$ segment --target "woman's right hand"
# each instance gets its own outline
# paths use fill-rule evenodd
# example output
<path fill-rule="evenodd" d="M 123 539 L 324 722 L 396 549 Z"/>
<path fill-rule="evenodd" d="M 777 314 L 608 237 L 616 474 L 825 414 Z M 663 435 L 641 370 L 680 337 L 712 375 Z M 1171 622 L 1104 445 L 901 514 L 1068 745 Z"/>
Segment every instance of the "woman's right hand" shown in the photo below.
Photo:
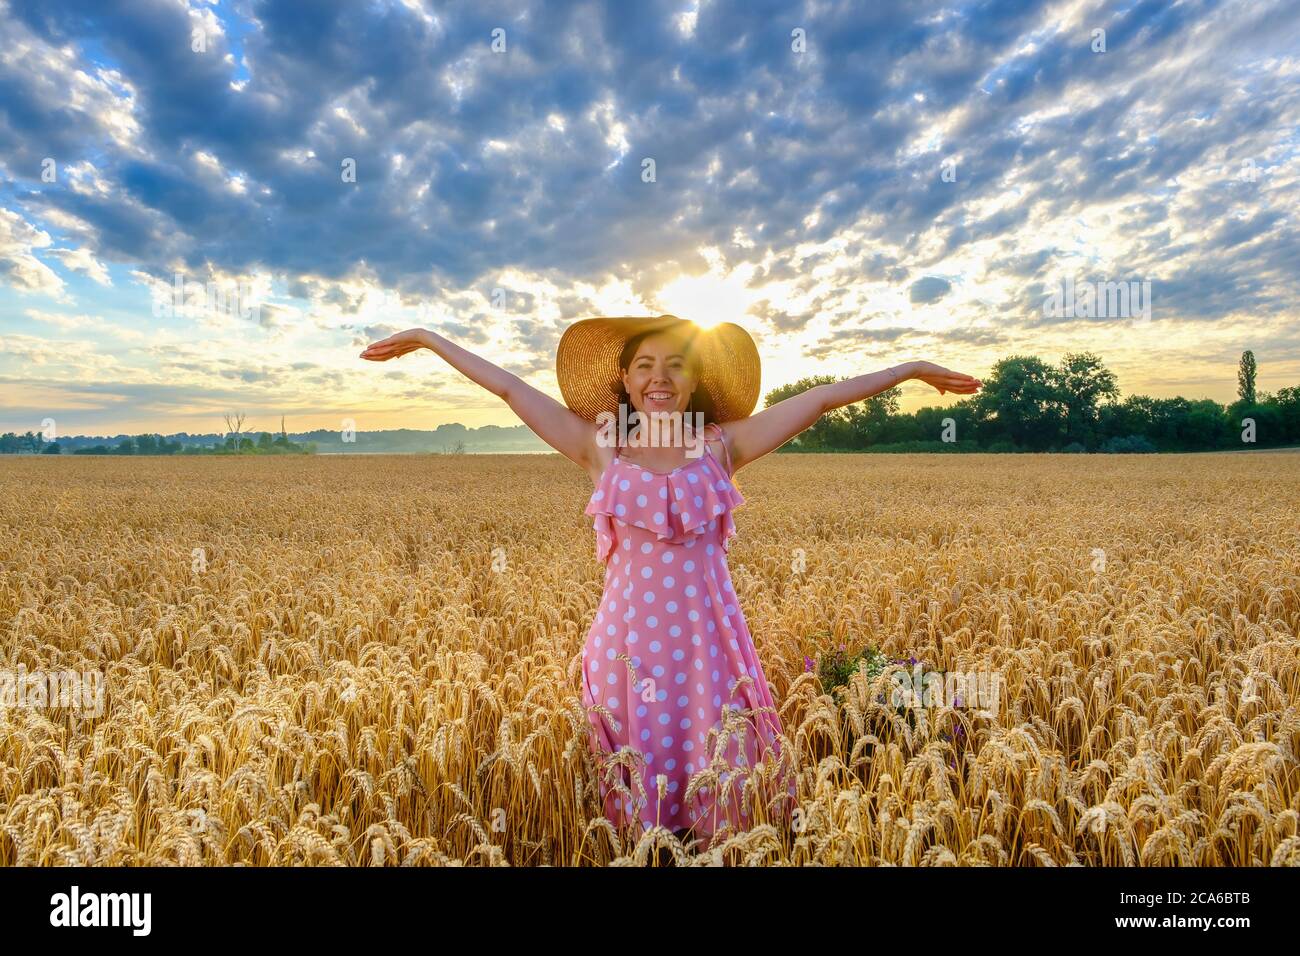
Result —
<path fill-rule="evenodd" d="M 425 330 L 416 328 L 407 330 L 371 344 L 360 354 L 361 358 L 373 361 L 385 361 L 427 346 L 425 335 Z"/>

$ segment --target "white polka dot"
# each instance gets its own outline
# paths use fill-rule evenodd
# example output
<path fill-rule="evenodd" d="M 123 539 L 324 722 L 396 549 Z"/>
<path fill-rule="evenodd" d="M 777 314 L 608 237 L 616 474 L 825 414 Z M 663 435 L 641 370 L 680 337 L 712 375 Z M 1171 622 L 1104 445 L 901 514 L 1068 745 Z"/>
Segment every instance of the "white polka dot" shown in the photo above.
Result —
<path fill-rule="evenodd" d="M 644 495 L 638 495 L 636 499 L 638 506 L 645 507 L 648 501 L 647 497 Z"/>
<path fill-rule="evenodd" d="M 626 479 L 622 479 L 619 484 L 619 488 L 622 490 L 628 490 L 630 486 L 630 482 Z"/>

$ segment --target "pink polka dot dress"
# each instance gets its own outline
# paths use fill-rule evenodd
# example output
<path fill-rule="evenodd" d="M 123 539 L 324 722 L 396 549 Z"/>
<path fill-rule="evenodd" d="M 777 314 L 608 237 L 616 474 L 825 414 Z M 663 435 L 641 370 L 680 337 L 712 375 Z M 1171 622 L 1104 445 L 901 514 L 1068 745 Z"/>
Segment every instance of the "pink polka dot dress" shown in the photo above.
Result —
<path fill-rule="evenodd" d="M 760 760 L 772 765 L 779 758 L 781 726 L 765 675 L 736 598 L 725 557 L 735 529 L 731 512 L 745 501 L 707 445 L 705 451 L 667 474 L 651 471 L 615 453 L 584 511 L 593 517 L 598 559 L 606 565 L 603 597 L 585 641 L 583 656 L 583 700 L 591 726 L 593 751 L 603 755 L 628 748 L 643 754 L 640 789 L 621 767 L 613 771 L 632 794 L 632 800 L 601 776 L 604 815 L 617 826 L 639 822 L 642 830 L 657 825 L 707 838 L 728 823 L 733 832 L 749 829 L 752 814 L 740 797 L 745 774 Z M 709 766 L 717 746 L 725 709 L 746 710 L 743 754 L 737 734 L 729 733 L 719 779 L 738 774 L 725 801 L 718 800 L 711 785 L 695 793 L 689 805 L 685 797 L 691 776 Z M 765 812 L 771 822 L 780 805 Z M 636 807 L 638 793 L 646 798 Z"/>

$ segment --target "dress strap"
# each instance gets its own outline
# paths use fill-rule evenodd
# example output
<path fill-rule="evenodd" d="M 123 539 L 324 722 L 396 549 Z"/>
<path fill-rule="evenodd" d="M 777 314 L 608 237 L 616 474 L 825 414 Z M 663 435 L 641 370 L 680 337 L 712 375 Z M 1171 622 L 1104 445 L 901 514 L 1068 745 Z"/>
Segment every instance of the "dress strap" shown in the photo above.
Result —
<path fill-rule="evenodd" d="M 732 467 L 729 450 L 725 437 L 725 433 L 719 424 L 710 422 L 705 428 L 711 427 L 715 429 L 719 440 L 722 446 L 728 477 L 732 477 Z"/>

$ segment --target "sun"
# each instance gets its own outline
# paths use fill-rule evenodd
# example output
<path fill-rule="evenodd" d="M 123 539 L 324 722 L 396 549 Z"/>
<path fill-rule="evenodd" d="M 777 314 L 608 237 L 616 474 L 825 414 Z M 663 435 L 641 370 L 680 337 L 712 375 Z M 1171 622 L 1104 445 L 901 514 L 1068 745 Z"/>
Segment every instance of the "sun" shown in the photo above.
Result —
<path fill-rule="evenodd" d="M 659 292 L 656 297 L 666 313 L 689 320 L 706 329 L 728 321 L 743 325 L 745 311 L 754 290 L 746 290 L 739 279 L 724 279 L 709 272 L 699 276 L 682 276 L 669 282 Z"/>

